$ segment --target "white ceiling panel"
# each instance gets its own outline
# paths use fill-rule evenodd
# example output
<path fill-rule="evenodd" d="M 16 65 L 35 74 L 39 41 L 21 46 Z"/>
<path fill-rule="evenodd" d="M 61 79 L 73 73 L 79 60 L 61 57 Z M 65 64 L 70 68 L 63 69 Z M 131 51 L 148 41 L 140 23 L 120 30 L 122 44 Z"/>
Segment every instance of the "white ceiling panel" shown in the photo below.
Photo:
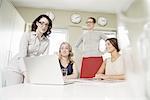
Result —
<path fill-rule="evenodd" d="M 130 5 L 132 4 L 134 0 L 10 0 L 13 2 L 14 6 L 21 7 L 28 7 L 39 8 L 43 8 L 60 9 L 65 10 L 80 11 L 97 12 L 98 12 L 115 13 L 122 10 L 127 10 Z"/>

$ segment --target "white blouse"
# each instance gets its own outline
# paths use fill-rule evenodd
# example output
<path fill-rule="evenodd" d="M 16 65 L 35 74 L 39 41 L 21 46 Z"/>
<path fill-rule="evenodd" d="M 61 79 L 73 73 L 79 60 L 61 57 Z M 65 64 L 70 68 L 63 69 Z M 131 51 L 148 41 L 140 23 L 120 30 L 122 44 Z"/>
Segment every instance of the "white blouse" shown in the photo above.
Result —
<path fill-rule="evenodd" d="M 7 68 L 7 69 L 15 71 L 21 73 L 25 71 L 26 70 L 25 67 L 23 59 L 23 57 L 31 57 L 43 55 L 47 55 L 49 51 L 49 40 L 48 38 L 43 36 L 41 40 L 39 40 L 35 32 L 27 32 L 29 33 L 24 33 L 24 34 L 21 40 L 20 45 L 20 49 L 18 54 L 12 58 L 12 59 L 8 67 Z"/>
<path fill-rule="evenodd" d="M 125 70 L 123 62 L 123 58 L 121 55 L 120 57 L 115 60 L 117 61 L 112 62 L 111 59 L 107 59 L 106 62 L 105 74 L 108 75 L 118 75 L 125 74 Z"/>

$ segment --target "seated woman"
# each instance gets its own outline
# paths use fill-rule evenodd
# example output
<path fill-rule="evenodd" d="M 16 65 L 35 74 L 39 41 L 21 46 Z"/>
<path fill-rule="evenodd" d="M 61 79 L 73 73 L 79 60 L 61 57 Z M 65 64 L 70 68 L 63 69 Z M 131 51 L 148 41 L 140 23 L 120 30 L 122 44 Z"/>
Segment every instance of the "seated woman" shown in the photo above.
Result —
<path fill-rule="evenodd" d="M 78 74 L 77 69 L 75 65 L 75 62 L 72 60 L 73 54 L 71 45 L 67 42 L 63 42 L 60 46 L 59 51 L 59 61 L 61 69 L 67 69 L 67 76 L 63 78 L 68 79 L 73 79 L 78 77 Z"/>
<path fill-rule="evenodd" d="M 119 50 L 117 39 L 115 38 L 110 38 L 106 40 L 106 45 L 107 51 L 111 54 L 111 58 L 106 59 L 102 64 L 100 68 L 95 76 L 95 78 L 102 79 L 109 79 L 120 80 L 124 80 L 125 78 L 125 74 L 124 76 L 125 72 L 125 69 L 123 65 L 123 57 L 119 54 L 120 48 Z"/>

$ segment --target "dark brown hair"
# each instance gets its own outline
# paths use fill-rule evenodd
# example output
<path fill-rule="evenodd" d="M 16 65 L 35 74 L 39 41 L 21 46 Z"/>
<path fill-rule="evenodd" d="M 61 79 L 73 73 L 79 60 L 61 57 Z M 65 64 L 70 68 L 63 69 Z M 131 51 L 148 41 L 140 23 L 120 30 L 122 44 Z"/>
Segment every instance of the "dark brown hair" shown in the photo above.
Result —
<path fill-rule="evenodd" d="M 44 17 L 45 18 L 49 21 L 49 23 L 47 31 L 44 33 L 42 34 L 46 37 L 49 36 L 51 33 L 52 24 L 52 20 L 46 15 L 43 14 L 39 16 L 33 21 L 31 28 L 31 31 L 36 31 L 37 27 L 36 22 L 39 22 L 40 19 Z"/>
<path fill-rule="evenodd" d="M 94 24 L 95 22 L 96 24 L 96 19 L 93 17 L 88 17 L 88 19 L 92 19 Z"/>
<path fill-rule="evenodd" d="M 108 41 L 116 48 L 117 52 L 121 51 L 120 50 L 118 44 L 118 40 L 115 38 L 109 38 L 105 40 Z"/>

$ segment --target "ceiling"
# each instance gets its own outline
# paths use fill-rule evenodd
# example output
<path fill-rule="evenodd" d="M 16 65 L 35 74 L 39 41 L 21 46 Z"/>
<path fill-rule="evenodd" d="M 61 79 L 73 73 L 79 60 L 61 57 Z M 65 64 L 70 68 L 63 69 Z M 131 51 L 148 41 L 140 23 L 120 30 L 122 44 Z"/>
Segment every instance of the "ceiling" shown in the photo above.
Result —
<path fill-rule="evenodd" d="M 38 8 L 42 8 L 59 9 L 64 10 L 79 11 L 96 12 L 114 13 L 116 13 L 120 11 L 126 11 L 133 2 L 135 0 L 11 0 L 14 5 L 14 6 L 19 7 L 27 7 Z"/>

